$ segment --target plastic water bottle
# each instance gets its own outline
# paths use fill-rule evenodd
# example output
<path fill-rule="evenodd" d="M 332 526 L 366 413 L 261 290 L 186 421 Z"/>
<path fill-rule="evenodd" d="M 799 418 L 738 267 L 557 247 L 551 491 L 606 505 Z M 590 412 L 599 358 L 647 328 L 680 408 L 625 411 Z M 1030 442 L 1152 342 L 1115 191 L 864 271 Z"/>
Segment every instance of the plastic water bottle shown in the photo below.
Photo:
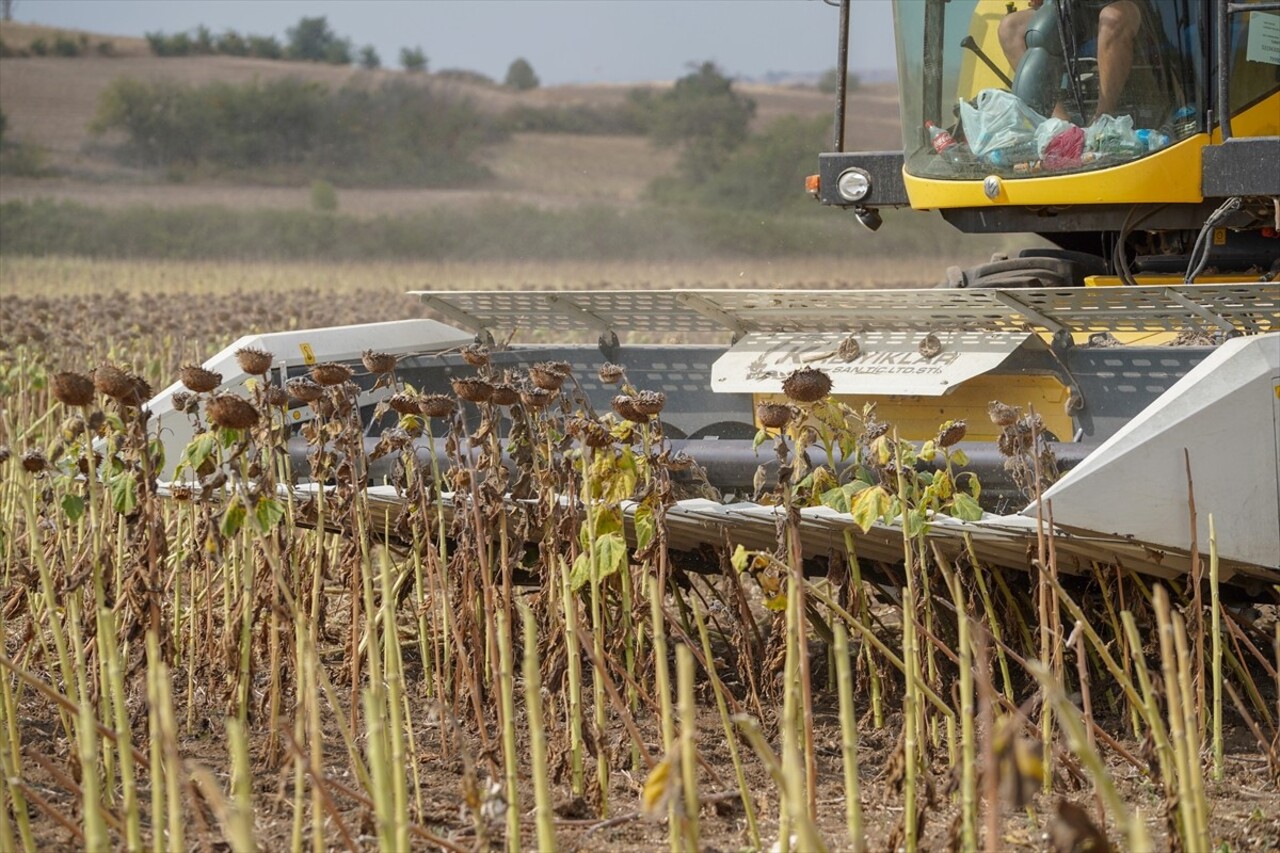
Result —
<path fill-rule="evenodd" d="M 1169 127 L 1178 138 L 1185 138 L 1195 133 L 1197 129 L 1197 123 L 1198 109 L 1193 105 L 1188 104 L 1181 107 L 1172 114 L 1169 123 Z"/>
<path fill-rule="evenodd" d="M 949 163 L 958 164 L 964 159 L 958 144 L 951 134 L 931 121 L 926 121 L 925 126 L 928 132 L 931 144 L 936 153 Z"/>
<path fill-rule="evenodd" d="M 1168 145 L 1172 141 L 1168 135 L 1156 130 L 1146 129 L 1139 129 L 1135 133 L 1140 149 L 1146 152 L 1153 152 Z"/>

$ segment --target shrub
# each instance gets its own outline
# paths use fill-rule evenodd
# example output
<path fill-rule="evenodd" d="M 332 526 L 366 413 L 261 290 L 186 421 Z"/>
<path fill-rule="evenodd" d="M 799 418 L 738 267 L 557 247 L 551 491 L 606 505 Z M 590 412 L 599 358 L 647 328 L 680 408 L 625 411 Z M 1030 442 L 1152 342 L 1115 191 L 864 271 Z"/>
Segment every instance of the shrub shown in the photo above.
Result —
<path fill-rule="evenodd" d="M 277 60 L 284 58 L 284 49 L 278 40 L 273 36 L 262 36 L 250 35 L 248 39 L 248 52 L 251 57 Z"/>
<path fill-rule="evenodd" d="M 41 37 L 37 37 L 30 42 L 28 48 L 32 55 L 43 57 L 48 55 L 49 51 L 49 45 L 45 38 Z"/>
<path fill-rule="evenodd" d="M 235 56 L 247 56 L 249 52 L 248 42 L 237 32 L 233 29 L 228 29 L 215 39 L 214 46 L 216 51 L 220 54 Z"/>
<path fill-rule="evenodd" d="M 55 56 L 66 57 L 76 57 L 81 55 L 83 48 L 87 46 L 87 37 L 83 37 L 76 39 L 61 33 L 57 33 L 54 39 L 52 52 Z"/>
<path fill-rule="evenodd" d="M 0 174 L 15 177 L 47 177 L 54 173 L 47 166 L 45 150 L 38 145 L 22 142 L 9 142 L 0 147 Z"/>
<path fill-rule="evenodd" d="M 837 93 L 840 79 L 840 73 L 838 69 L 833 67 L 824 72 L 817 83 L 817 88 L 822 92 L 828 94 Z M 846 79 L 847 91 L 852 92 L 858 90 L 861 85 L 861 79 L 856 73 L 848 72 Z"/>
<path fill-rule="evenodd" d="M 304 16 L 298 24 L 286 31 L 288 42 L 285 53 L 288 59 L 336 64 L 351 64 L 351 40 L 338 37 L 329 26 L 324 16 L 310 18 Z"/>
<path fill-rule="evenodd" d="M 374 70 L 381 67 L 381 60 L 379 55 L 373 45 L 367 45 L 360 49 L 359 62 L 360 66 L 367 70 Z"/>
<path fill-rule="evenodd" d="M 332 212 L 338 210 L 338 196 L 333 184 L 326 180 L 320 179 L 312 181 L 310 189 L 310 200 L 312 209 L 321 212 Z"/>
<path fill-rule="evenodd" d="M 110 41 L 99 41 L 96 46 L 96 51 L 99 56 L 108 58 L 116 56 L 116 52 L 114 43 Z"/>
<path fill-rule="evenodd" d="M 817 164 L 815 152 L 821 150 L 832 124 L 828 117 L 805 119 L 795 116 L 788 116 L 778 120 L 725 155 L 701 181 L 696 183 L 674 178 L 659 179 L 651 189 L 654 196 L 665 201 L 692 202 L 706 206 L 774 213 L 793 207 L 816 213 L 821 210 L 803 190 L 805 176 L 813 172 Z"/>
<path fill-rule="evenodd" d="M 540 81 L 529 62 L 523 58 L 518 58 L 509 65 L 504 83 L 508 87 L 522 92 L 536 88 L 540 85 Z"/>
<path fill-rule="evenodd" d="M 504 137 L 502 123 L 479 112 L 470 102 L 398 80 L 374 89 L 352 86 L 333 91 L 317 83 L 292 78 L 238 85 L 218 83 L 193 88 L 121 78 L 110 84 L 103 93 L 91 132 L 123 131 L 127 140 L 118 152 L 125 162 L 164 169 L 200 167 L 210 170 L 246 173 L 280 182 L 323 177 L 343 185 L 406 183 L 419 186 L 450 186 L 475 182 L 489 173 L 471 160 L 477 145 Z"/>
<path fill-rule="evenodd" d="M 433 73 L 437 79 L 445 81 L 453 81 L 477 85 L 490 86 L 496 85 L 494 79 L 480 72 L 467 69 L 447 68 Z"/>
<path fill-rule="evenodd" d="M 202 24 L 196 28 L 195 35 L 192 44 L 192 52 L 199 55 L 210 55 L 216 52 L 215 40 L 212 33 L 208 27 Z"/>
<path fill-rule="evenodd" d="M 420 47 L 408 48 L 401 48 L 400 57 L 400 63 L 406 72 L 415 73 L 421 73 L 426 71 L 428 62 L 424 53 Z"/>
<path fill-rule="evenodd" d="M 650 93 L 633 92 L 632 101 L 638 109 L 649 111 L 650 133 L 657 145 L 682 147 L 679 169 L 685 181 L 700 182 L 717 169 L 726 155 L 746 139 L 755 109 L 754 101 L 733 91 L 731 82 L 713 62 L 704 62 L 689 74 L 677 80 L 672 89 L 655 96 Z"/>

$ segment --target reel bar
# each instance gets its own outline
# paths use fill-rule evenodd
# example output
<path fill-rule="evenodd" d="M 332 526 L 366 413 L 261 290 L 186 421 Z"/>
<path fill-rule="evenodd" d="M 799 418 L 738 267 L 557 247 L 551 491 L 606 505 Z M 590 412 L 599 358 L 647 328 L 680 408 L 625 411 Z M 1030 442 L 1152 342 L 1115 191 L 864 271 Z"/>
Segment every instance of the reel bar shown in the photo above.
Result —
<path fill-rule="evenodd" d="M 477 332 L 530 327 L 554 331 L 630 331 L 656 333 L 713 333 L 853 331 L 1031 331 L 1047 333 L 1171 332 L 1208 327 L 1249 334 L 1280 330 L 1280 287 L 1273 282 L 1255 283 L 1033 289 L 758 290 L 742 289 L 548 291 L 413 291 L 431 308 Z"/>

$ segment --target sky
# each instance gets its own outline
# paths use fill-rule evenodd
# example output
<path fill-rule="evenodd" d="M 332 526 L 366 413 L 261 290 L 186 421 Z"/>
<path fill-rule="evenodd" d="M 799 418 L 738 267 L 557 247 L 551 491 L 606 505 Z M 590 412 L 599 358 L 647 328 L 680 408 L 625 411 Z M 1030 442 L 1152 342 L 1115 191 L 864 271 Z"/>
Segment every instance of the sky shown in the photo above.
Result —
<path fill-rule="evenodd" d="M 285 31 L 302 17 L 324 16 L 337 34 L 351 39 L 355 48 L 373 44 L 385 66 L 396 67 L 401 48 L 421 46 L 432 70 L 459 68 L 477 71 L 501 80 L 513 58 L 526 57 L 544 84 L 670 80 L 687 73 L 690 63 L 712 60 L 733 77 L 759 79 L 771 72 L 814 73 L 836 66 L 838 8 L 821 0 L 14 0 L 14 20 L 116 35 L 140 36 L 149 31 L 178 32 L 204 24 L 216 33 L 231 28 L 244 34 L 275 35 L 284 41 Z M 890 0 L 852 0 L 850 67 L 856 71 L 882 71 L 894 68 Z"/>

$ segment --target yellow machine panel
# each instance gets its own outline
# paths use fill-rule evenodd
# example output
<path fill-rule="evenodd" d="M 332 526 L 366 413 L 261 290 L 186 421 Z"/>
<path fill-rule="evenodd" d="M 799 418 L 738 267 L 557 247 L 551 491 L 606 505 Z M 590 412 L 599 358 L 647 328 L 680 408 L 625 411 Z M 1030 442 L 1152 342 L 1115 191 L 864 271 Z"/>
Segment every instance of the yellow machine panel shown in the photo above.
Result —
<path fill-rule="evenodd" d="M 879 419 L 896 427 L 901 437 L 918 441 L 933 438 L 944 420 L 965 420 L 967 425 L 966 441 L 996 441 L 1002 429 L 992 423 L 987 413 L 988 404 L 995 399 L 1028 410 L 1033 409 L 1041 416 L 1049 430 L 1064 440 L 1069 440 L 1073 430 L 1071 417 L 1064 411 L 1069 392 L 1054 376 L 1031 374 L 986 374 L 967 380 L 950 393 L 941 397 L 836 395 L 833 399 L 859 412 L 867 403 L 875 403 Z M 788 402 L 782 395 L 756 395 L 755 401 Z"/>

